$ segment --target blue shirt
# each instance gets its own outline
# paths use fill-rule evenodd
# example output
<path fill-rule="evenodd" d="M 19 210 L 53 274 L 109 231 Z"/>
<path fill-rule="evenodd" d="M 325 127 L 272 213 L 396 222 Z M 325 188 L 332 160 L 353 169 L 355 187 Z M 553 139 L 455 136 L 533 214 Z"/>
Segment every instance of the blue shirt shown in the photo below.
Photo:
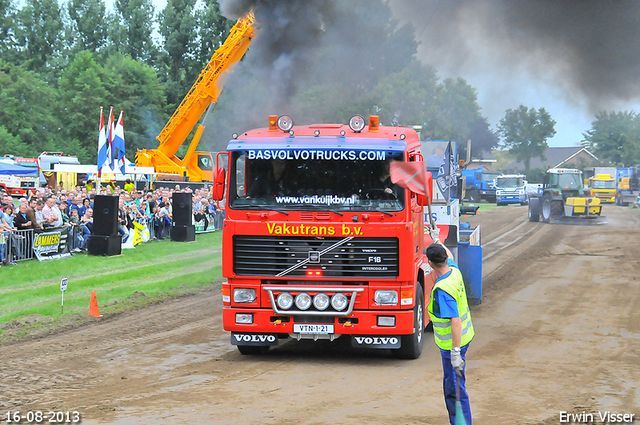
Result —
<path fill-rule="evenodd" d="M 434 313 L 439 318 L 446 319 L 448 318 L 459 317 L 459 312 L 456 300 L 448 293 L 442 290 L 436 289 L 434 295 L 435 295 L 434 304 Z M 449 258 L 447 262 L 448 266 L 458 268 L 457 265 L 453 259 Z M 450 271 L 442 276 L 437 278 L 436 282 L 437 282 L 447 277 L 452 273 Z"/>

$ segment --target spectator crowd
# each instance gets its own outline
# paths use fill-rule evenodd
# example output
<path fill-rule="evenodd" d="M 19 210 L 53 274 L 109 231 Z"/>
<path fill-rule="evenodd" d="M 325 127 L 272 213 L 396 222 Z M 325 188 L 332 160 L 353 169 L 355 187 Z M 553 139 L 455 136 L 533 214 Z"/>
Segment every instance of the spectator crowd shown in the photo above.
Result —
<path fill-rule="evenodd" d="M 146 226 L 151 240 L 162 240 L 168 237 L 172 219 L 172 194 L 178 192 L 192 193 L 194 223 L 203 222 L 203 231 L 210 231 L 221 228 L 223 213 L 211 198 L 211 192 L 205 189 L 182 188 L 177 183 L 173 188 L 159 187 L 149 190 L 136 190 L 134 185 L 127 179 L 123 189 L 111 183 L 103 185 L 98 192 L 90 182 L 84 186 L 79 186 L 66 191 L 61 183 L 55 190 L 48 187 L 30 191 L 28 195 L 17 200 L 17 205 L 13 198 L 0 189 L 0 264 L 12 263 L 17 259 L 32 258 L 32 249 L 31 232 L 20 232 L 21 230 L 38 229 L 69 228 L 69 249 L 74 252 L 81 252 L 86 250 L 87 241 L 93 230 L 93 210 L 95 196 L 99 194 L 119 197 L 118 228 L 125 244 L 133 236 L 136 224 Z"/>

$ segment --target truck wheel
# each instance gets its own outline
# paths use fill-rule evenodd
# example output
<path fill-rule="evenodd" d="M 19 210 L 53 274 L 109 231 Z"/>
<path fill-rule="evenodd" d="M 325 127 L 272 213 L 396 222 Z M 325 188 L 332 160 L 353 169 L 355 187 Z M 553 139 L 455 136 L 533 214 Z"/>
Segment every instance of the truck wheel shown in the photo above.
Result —
<path fill-rule="evenodd" d="M 479 201 L 479 199 L 478 194 L 476 189 L 473 189 L 469 191 L 468 196 L 468 200 L 471 202 L 475 202 Z"/>
<path fill-rule="evenodd" d="M 540 218 L 540 199 L 538 198 L 533 198 L 529 200 L 529 206 L 528 211 L 529 221 L 532 222 L 539 222 Z"/>
<path fill-rule="evenodd" d="M 416 304 L 414 307 L 414 333 L 410 335 L 405 335 L 401 336 L 401 348 L 393 351 L 394 357 L 402 359 L 416 359 L 420 357 L 423 348 L 424 324 L 425 319 L 424 306 L 424 295 L 421 285 L 417 282 L 416 299 Z"/>
<path fill-rule="evenodd" d="M 238 345 L 237 347 L 239 351 L 242 355 L 258 355 L 265 354 L 269 351 L 270 347 L 271 346 L 256 346 Z"/>

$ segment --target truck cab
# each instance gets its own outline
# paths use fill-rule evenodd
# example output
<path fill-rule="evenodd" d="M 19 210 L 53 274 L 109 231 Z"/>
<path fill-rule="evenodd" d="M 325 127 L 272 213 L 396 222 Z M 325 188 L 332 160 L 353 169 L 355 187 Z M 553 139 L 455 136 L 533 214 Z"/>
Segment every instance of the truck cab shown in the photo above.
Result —
<path fill-rule="evenodd" d="M 496 177 L 495 183 L 496 189 L 496 205 L 506 205 L 515 203 L 519 203 L 522 205 L 526 205 L 528 201 L 528 196 L 526 188 L 528 183 L 525 175 L 519 174 L 515 174 L 511 175 L 503 175 Z"/>
<path fill-rule="evenodd" d="M 503 173 L 491 171 L 489 171 L 480 168 L 478 169 L 467 169 L 462 171 L 462 176 L 466 178 L 466 192 L 465 199 L 472 202 L 477 202 L 481 200 L 485 200 L 489 202 L 496 202 L 496 194 L 495 179 Z"/>
<path fill-rule="evenodd" d="M 614 203 L 616 200 L 616 182 L 615 178 L 608 174 L 598 174 L 588 179 L 588 191 L 590 195 L 600 199 L 600 203 Z"/>
<path fill-rule="evenodd" d="M 213 198 L 226 201 L 223 240 L 223 276 L 228 280 L 222 284 L 224 330 L 231 331 L 231 342 L 243 354 L 261 354 L 284 339 L 334 340 L 346 336 L 354 347 L 392 350 L 396 357 L 414 359 L 422 352 L 423 332 L 429 320 L 424 311 L 434 279 L 423 251 L 432 240 L 424 233 L 425 206 L 429 198 L 390 182 L 390 164 L 423 161 L 420 140 L 412 128 L 379 126 L 377 117 L 369 117 L 369 126 L 362 116 L 353 116 L 348 125 L 330 124 L 295 126 L 289 116 L 271 116 L 267 127 L 247 131 L 229 141 L 227 152 L 218 154 L 214 178 Z"/>

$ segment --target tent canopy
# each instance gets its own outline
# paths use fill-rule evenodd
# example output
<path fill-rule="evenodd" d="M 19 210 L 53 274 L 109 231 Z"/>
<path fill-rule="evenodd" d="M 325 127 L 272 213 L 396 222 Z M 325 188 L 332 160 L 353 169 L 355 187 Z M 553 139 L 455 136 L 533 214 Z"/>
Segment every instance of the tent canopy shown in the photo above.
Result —
<path fill-rule="evenodd" d="M 38 175 L 38 168 L 30 168 L 17 165 L 13 165 L 2 162 L 0 162 L 0 175 Z"/>

